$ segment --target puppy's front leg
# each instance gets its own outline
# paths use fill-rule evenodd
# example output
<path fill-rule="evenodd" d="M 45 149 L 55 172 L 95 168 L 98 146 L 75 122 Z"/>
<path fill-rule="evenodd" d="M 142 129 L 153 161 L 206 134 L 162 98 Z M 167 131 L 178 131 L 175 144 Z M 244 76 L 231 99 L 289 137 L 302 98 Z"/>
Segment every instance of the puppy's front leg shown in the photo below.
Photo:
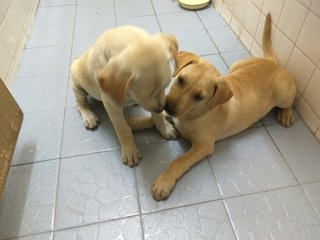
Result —
<path fill-rule="evenodd" d="M 173 125 L 167 121 L 164 115 L 164 113 L 156 113 L 152 112 L 152 121 L 153 121 L 155 125 L 157 130 L 159 131 L 163 138 L 168 139 L 176 139 L 178 135 L 177 131 Z"/>
<path fill-rule="evenodd" d="M 214 146 L 207 143 L 192 143 L 191 149 L 173 161 L 169 166 L 166 171 L 161 174 L 156 180 L 153 185 L 152 190 L 152 194 L 154 199 L 158 201 L 161 200 L 166 199 L 169 195 L 176 182 L 190 167 L 210 154 L 214 152 Z"/>
<path fill-rule="evenodd" d="M 122 107 L 106 97 L 103 97 L 103 102 L 106 109 L 115 129 L 118 139 L 121 145 L 121 149 L 122 157 L 124 164 L 128 165 L 132 167 L 138 164 L 139 160 L 141 157 L 140 151 L 137 148 L 134 142 L 133 135 L 131 129 L 128 125 L 124 117 Z"/>
<path fill-rule="evenodd" d="M 77 80 L 72 79 L 72 87 L 75 97 L 76 104 L 77 108 L 81 115 L 85 126 L 88 129 L 92 129 L 96 128 L 99 122 L 99 120 L 95 113 L 91 110 L 88 104 L 87 99 L 87 95 L 89 95 L 85 92 L 86 91 L 74 82 Z"/>

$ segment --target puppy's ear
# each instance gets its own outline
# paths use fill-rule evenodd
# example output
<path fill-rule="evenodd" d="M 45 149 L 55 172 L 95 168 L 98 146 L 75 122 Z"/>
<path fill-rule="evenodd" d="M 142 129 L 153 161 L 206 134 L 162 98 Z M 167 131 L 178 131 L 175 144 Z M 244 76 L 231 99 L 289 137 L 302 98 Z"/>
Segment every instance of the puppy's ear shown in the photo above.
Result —
<path fill-rule="evenodd" d="M 233 95 L 233 93 L 228 83 L 221 77 L 220 76 L 214 86 L 214 91 L 213 96 L 210 103 L 209 109 L 211 110 L 220 104 L 227 102 Z"/>
<path fill-rule="evenodd" d="M 176 38 L 173 34 L 167 33 L 160 33 L 162 34 L 157 34 L 156 37 L 158 37 L 164 42 L 167 47 L 170 54 L 171 60 L 172 58 L 175 62 L 176 64 L 176 60 L 178 52 L 178 43 Z"/>
<path fill-rule="evenodd" d="M 199 58 L 198 56 L 190 52 L 182 51 L 181 50 L 178 54 L 173 75 L 174 78 L 184 67 L 185 67 L 190 64 L 194 64 L 198 62 Z"/>
<path fill-rule="evenodd" d="M 107 94 L 111 96 L 116 102 L 120 104 L 124 101 L 125 97 L 127 94 L 129 85 L 133 78 L 133 77 L 127 69 L 126 71 L 124 64 L 120 64 L 116 61 L 111 59 L 106 66 L 97 76 L 98 82 L 102 90 L 103 91 Z"/>

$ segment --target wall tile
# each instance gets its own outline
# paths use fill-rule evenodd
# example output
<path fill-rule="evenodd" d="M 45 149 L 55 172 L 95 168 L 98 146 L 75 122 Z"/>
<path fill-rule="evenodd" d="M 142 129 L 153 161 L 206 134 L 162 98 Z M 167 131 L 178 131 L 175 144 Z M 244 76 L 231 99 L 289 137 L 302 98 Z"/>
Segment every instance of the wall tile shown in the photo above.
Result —
<path fill-rule="evenodd" d="M 9 70 L 7 74 L 7 80 L 6 78 L 7 86 L 9 86 L 10 87 L 15 80 L 16 73 L 17 73 L 20 62 L 20 61 L 22 58 L 22 56 L 25 44 L 27 42 L 27 38 L 28 38 L 25 32 L 23 32 L 20 39 L 15 55 L 11 62 L 11 64 Z"/>
<path fill-rule="evenodd" d="M 10 65 L 10 63 L 13 57 L 12 56 L 9 51 L 6 47 L 1 38 L 0 43 L 0 53 L 1 51 L 0 58 L 0 65 L 4 72 L 7 73 L 9 69 Z"/>
<path fill-rule="evenodd" d="M 214 0 L 214 6 L 219 13 L 221 13 L 223 5 L 223 0 Z"/>
<path fill-rule="evenodd" d="M 319 42 L 320 36 L 320 17 L 316 16 L 316 15 L 309 11 L 305 22 L 299 35 L 299 37 L 297 42 L 297 46 L 311 59 L 314 64 L 317 64 L 320 58 L 320 40 Z"/>
<path fill-rule="evenodd" d="M 320 71 L 318 68 L 314 73 L 303 94 L 303 98 L 307 101 L 318 116 L 320 116 L 320 103 L 319 99 L 320 81 Z"/>
<path fill-rule="evenodd" d="M 231 21 L 231 27 L 234 32 L 237 36 L 239 36 L 242 28 L 243 27 L 242 25 L 235 16 L 236 15 L 233 15 Z"/>
<path fill-rule="evenodd" d="M 251 0 L 251 1 L 260 11 L 262 8 L 263 4 L 263 0 Z"/>
<path fill-rule="evenodd" d="M 233 10 L 234 5 L 234 1 L 236 0 L 224 0 L 225 4 L 227 5 L 230 10 Z"/>
<path fill-rule="evenodd" d="M 279 29 L 293 42 L 295 42 L 297 38 L 306 16 L 308 11 L 306 7 L 296 0 L 287 0 L 284 5 L 281 14 L 278 25 Z"/>
<path fill-rule="evenodd" d="M 225 4 L 224 3 L 222 10 L 222 14 L 223 18 L 227 21 L 226 22 L 230 24 L 231 19 L 232 15 L 227 5 Z"/>
<path fill-rule="evenodd" d="M 34 1 L 32 0 L 16 0 L 16 1 L 19 5 L 25 14 L 28 15 L 29 12 L 31 11 L 33 4 Z"/>
<path fill-rule="evenodd" d="M 287 65 L 287 68 L 292 75 L 293 75 L 295 79 L 297 84 L 297 88 L 300 93 L 304 93 L 303 92 L 315 69 L 315 65 L 296 47 L 294 49 Z"/>
<path fill-rule="evenodd" d="M 320 118 L 317 116 L 316 115 L 307 103 L 303 98 L 301 98 L 296 107 L 297 112 L 298 112 L 308 126 L 310 130 L 314 133 L 317 131 L 320 126 Z"/>
<path fill-rule="evenodd" d="M 23 29 L 16 21 L 15 23 L 12 17 L 6 17 L 3 22 L 0 28 L 0 35 L 2 39 L 3 42 L 9 51 L 12 56 L 14 55 L 19 42 L 19 39 L 23 31 Z"/>
<path fill-rule="evenodd" d="M 14 0 L 1 0 L 0 4 L 1 6 L 1 11 L 4 13 L 6 13 L 8 10 L 10 6 L 13 1 Z"/>
<path fill-rule="evenodd" d="M 245 12 L 247 5 L 248 0 L 234 0 L 234 6 L 233 11 L 236 16 L 240 21 L 242 24 L 245 14 Z"/>
<path fill-rule="evenodd" d="M 23 4 L 20 3 L 20 0 L 14 0 L 7 13 L 7 16 L 6 16 L 9 20 L 9 16 L 10 18 L 11 24 L 14 23 L 20 26 L 22 26 L 25 24 L 27 17 L 28 14 L 26 13 L 24 7 L 23 9 Z"/>
<path fill-rule="evenodd" d="M 0 66 L 0 80 L 1 78 L 4 82 L 6 79 L 6 75 L 7 75 L 5 71 L 3 70 L 1 64 Z"/>
<path fill-rule="evenodd" d="M 279 19 L 281 10 L 283 6 L 284 2 L 284 0 L 266 0 L 268 1 L 264 1 L 262 11 L 265 15 L 269 12 L 270 13 L 272 17 L 272 21 L 273 23 L 277 23 Z"/>
<path fill-rule="evenodd" d="M 250 51 L 254 57 L 263 57 L 263 53 L 262 49 L 259 44 L 255 41 L 254 40 L 251 48 Z"/>
<path fill-rule="evenodd" d="M 244 28 L 242 28 L 240 35 L 240 39 L 244 45 L 246 49 L 251 49 L 252 44 L 253 40 L 253 38 L 248 31 Z"/>
<path fill-rule="evenodd" d="M 313 0 L 310 8 L 311 10 L 312 11 L 318 15 L 319 17 L 320 15 L 320 1 L 318 0 Z"/>
<path fill-rule="evenodd" d="M 34 15 L 38 5 L 39 0 L 1 0 L 0 3 L 1 8 L 0 13 L 0 38 L 1 42 L 0 45 L 1 53 L 0 60 L 1 72 L 5 73 L 0 75 L 5 77 L 4 81 L 5 81 L 7 85 L 11 84 L 14 78 L 16 69 L 20 61 L 22 50 L 24 47 L 26 40 L 26 34 L 31 30 L 32 22 Z M 2 59 L 2 58 L 7 59 L 4 65 Z M 6 49 L 2 50 L 4 46 Z"/>
<path fill-rule="evenodd" d="M 250 1 L 248 1 L 246 9 L 246 11 L 243 24 L 244 26 L 251 36 L 254 36 L 256 31 L 258 22 L 259 20 L 260 12 L 258 8 Z"/>
<path fill-rule="evenodd" d="M 38 4 L 39 0 L 34 0 L 33 3 L 32 7 L 30 11 L 27 15 L 27 18 L 24 25 L 24 30 L 28 35 L 31 31 L 33 26 L 33 23 L 34 17 L 36 13 L 38 8 Z"/>
<path fill-rule="evenodd" d="M 284 34 L 279 31 L 279 29 L 276 29 L 274 35 L 272 45 L 275 52 L 277 58 L 279 62 L 282 66 L 286 66 L 286 65 L 291 54 L 293 50 L 294 45 L 293 44 Z"/>
<path fill-rule="evenodd" d="M 297 0 L 304 5 L 308 8 L 309 8 L 312 1 L 313 0 Z"/>
<path fill-rule="evenodd" d="M 3 12 L 3 11 L 0 7 L 0 24 L 1 24 L 4 18 L 5 14 L 5 12 Z"/>

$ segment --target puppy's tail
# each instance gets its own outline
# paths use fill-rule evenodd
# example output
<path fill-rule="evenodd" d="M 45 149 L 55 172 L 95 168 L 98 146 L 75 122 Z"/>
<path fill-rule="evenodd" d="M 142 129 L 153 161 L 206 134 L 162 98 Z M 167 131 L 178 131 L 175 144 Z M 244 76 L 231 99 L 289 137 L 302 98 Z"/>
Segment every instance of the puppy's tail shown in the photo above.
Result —
<path fill-rule="evenodd" d="M 270 60 L 278 64 L 278 62 L 273 52 L 273 50 L 271 46 L 271 17 L 270 13 L 268 13 L 265 20 L 264 31 L 263 30 L 262 44 L 264 56 L 265 58 Z"/>

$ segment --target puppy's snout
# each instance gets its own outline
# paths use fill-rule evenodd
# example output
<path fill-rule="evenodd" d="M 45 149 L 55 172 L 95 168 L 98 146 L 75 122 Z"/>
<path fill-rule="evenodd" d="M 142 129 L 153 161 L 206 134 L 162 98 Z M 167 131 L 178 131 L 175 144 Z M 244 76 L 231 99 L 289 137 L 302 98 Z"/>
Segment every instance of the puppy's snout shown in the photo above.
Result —
<path fill-rule="evenodd" d="M 165 104 L 165 107 L 164 108 L 167 113 L 172 116 L 176 113 L 175 112 L 174 107 L 170 106 L 169 104 Z"/>

